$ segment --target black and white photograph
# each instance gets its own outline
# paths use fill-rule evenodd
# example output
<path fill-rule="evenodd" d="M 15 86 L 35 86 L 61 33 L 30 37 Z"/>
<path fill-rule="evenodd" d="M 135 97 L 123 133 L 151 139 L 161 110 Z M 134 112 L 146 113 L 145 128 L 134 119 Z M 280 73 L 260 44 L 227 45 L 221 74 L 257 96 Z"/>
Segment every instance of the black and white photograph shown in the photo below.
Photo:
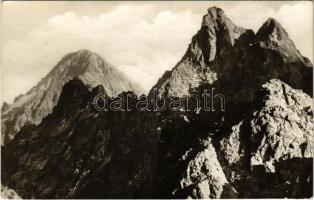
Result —
<path fill-rule="evenodd" d="M 20 1 L 8 0 L 0 2 L 1 120 L 1 199 L 286 199 L 313 199 L 313 127 L 313 60 L 314 38 L 313 1 L 56 1 Z"/>

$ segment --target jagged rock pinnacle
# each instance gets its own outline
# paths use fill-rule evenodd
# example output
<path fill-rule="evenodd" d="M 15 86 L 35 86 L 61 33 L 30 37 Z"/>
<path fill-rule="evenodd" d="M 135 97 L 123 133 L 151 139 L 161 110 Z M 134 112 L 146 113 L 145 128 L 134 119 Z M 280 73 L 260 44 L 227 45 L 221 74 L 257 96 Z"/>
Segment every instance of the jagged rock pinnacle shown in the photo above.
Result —
<path fill-rule="evenodd" d="M 269 18 L 261 27 L 256 34 L 255 39 L 255 40 L 260 46 L 260 47 L 268 49 L 272 49 L 279 53 L 286 62 L 301 62 L 305 65 L 309 67 L 313 66 L 312 65 L 307 59 L 303 57 L 297 49 L 294 43 L 289 37 L 287 32 L 286 31 L 278 21 L 272 18 Z"/>
<path fill-rule="evenodd" d="M 210 7 L 204 16 L 200 30 L 194 35 L 190 44 L 185 54 L 181 60 L 167 76 L 163 76 L 154 88 L 160 88 L 159 92 L 161 93 L 174 95 L 178 96 L 182 96 L 188 93 L 189 88 L 194 88 L 199 85 L 200 82 L 206 82 L 210 84 L 217 80 L 217 75 L 213 68 L 208 67 L 215 65 L 216 62 L 220 60 L 226 60 L 224 57 L 226 53 L 230 51 L 235 46 L 248 46 L 254 38 L 254 32 L 251 30 L 242 28 L 235 25 L 224 13 L 222 9 L 215 7 Z"/>
<path fill-rule="evenodd" d="M 10 105 L 6 102 L 3 102 L 3 104 L 1 108 L 2 111 L 5 111 L 9 106 Z"/>
<path fill-rule="evenodd" d="M 234 26 L 234 25 L 229 18 L 225 15 L 223 10 L 217 7 L 211 7 L 206 11 L 208 11 L 206 15 L 204 15 L 202 23 L 202 26 L 215 26 L 220 25 L 218 24 L 225 26 L 223 25 L 230 26 Z"/>
<path fill-rule="evenodd" d="M 269 18 L 261 27 L 258 31 L 256 35 L 256 39 L 259 40 L 265 40 L 271 38 L 281 41 L 280 40 L 290 39 L 287 33 L 279 22 L 272 18 Z"/>
<path fill-rule="evenodd" d="M 78 108 L 79 110 L 80 105 L 84 104 L 88 97 L 89 91 L 82 81 L 76 77 L 74 77 L 74 78 L 65 84 L 62 91 L 57 105 L 55 108 L 57 113 L 60 113 L 64 115 L 65 115 L 72 112 L 70 111 L 77 111 Z"/>
<path fill-rule="evenodd" d="M 207 10 L 209 15 L 210 14 L 213 15 L 217 15 L 224 14 L 224 11 L 222 9 L 215 6 L 211 7 L 210 6 Z"/>
<path fill-rule="evenodd" d="M 208 13 L 204 16 L 203 21 L 203 25 L 208 25 L 209 20 L 217 20 L 219 18 L 226 17 L 223 10 L 219 8 L 214 6 L 215 7 L 211 7 L 207 9 Z"/>
<path fill-rule="evenodd" d="M 107 95 L 107 94 L 104 87 L 102 86 L 104 85 L 98 85 L 92 89 L 92 95 L 96 95 L 95 96 L 99 94 L 106 95 Z"/>
<path fill-rule="evenodd" d="M 191 57 L 197 56 L 193 59 L 200 59 L 207 64 L 208 64 L 216 59 L 220 56 L 221 52 L 233 46 L 242 34 L 245 34 L 248 30 L 237 26 L 225 15 L 223 10 L 219 8 L 215 7 L 210 7 L 206 15 L 204 15 L 201 28 L 195 36 L 193 37 L 192 42 L 188 51 L 192 51 L 192 54 L 188 53 Z M 198 55 L 200 50 L 202 51 L 202 55 Z"/>

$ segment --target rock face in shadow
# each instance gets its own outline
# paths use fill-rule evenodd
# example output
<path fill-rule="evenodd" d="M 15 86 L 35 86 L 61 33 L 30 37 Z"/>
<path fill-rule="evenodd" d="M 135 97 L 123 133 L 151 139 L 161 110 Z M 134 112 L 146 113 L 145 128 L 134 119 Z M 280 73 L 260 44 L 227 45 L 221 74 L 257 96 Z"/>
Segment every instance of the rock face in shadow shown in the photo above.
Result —
<path fill-rule="evenodd" d="M 206 111 L 201 100 L 199 110 L 192 106 L 190 110 L 171 111 L 167 109 L 159 112 L 134 110 L 130 111 L 115 111 L 98 112 L 93 104 L 94 97 L 99 94 L 106 96 L 109 103 L 135 93 L 123 92 L 113 98 L 107 88 L 99 85 L 90 90 L 79 77 L 73 79 L 64 86 L 52 114 L 48 115 L 40 124 L 24 126 L 14 139 L 2 148 L 2 184 L 13 189 L 23 198 L 192 198 L 307 198 L 313 196 L 313 133 L 312 64 L 299 53 L 281 25 L 273 19 L 267 20 L 257 33 L 236 26 L 226 16 L 220 8 L 211 7 L 203 19 L 202 27 L 194 37 L 181 61 L 170 71 L 165 73 L 155 86 L 158 90 L 157 94 L 166 97 L 172 96 L 185 99 L 184 95 L 201 95 L 205 89 L 209 90 L 214 89 L 225 98 L 225 109 Z M 141 100 L 137 96 L 128 102 L 133 109 Z M 152 87 L 149 98 L 155 93 Z"/>
<path fill-rule="evenodd" d="M 133 91 L 137 94 L 141 94 L 142 90 L 140 87 L 128 80 L 128 78 L 111 64 L 95 53 L 84 49 L 73 53 L 68 54 L 61 59 L 57 64 L 36 86 L 31 89 L 24 95 L 17 97 L 12 105 L 7 105 L 1 112 L 1 118 L 2 145 L 12 139 L 22 126 L 29 124 L 39 124 L 44 117 L 51 113 L 53 108 L 57 104 L 63 85 L 74 77 L 79 77 L 90 89 L 98 85 L 103 85 L 109 96 L 115 96 L 124 91 Z"/>
<path fill-rule="evenodd" d="M 92 100 L 98 91 L 104 91 L 103 87 L 99 86 L 90 92 L 80 79 L 75 78 L 64 85 L 60 99 L 52 114 L 47 116 L 39 126 L 31 125 L 23 127 L 13 140 L 2 150 L 2 183 L 13 188 L 24 198 L 101 198 L 106 196 L 113 198 L 139 198 L 145 196 L 146 188 L 150 185 L 151 173 L 154 163 L 154 155 L 159 135 L 156 126 L 151 119 L 157 113 L 129 112 L 100 112 L 95 110 Z M 137 102 L 135 98 L 134 102 L 130 102 L 130 106 Z M 142 120 L 138 120 L 139 116 Z"/>

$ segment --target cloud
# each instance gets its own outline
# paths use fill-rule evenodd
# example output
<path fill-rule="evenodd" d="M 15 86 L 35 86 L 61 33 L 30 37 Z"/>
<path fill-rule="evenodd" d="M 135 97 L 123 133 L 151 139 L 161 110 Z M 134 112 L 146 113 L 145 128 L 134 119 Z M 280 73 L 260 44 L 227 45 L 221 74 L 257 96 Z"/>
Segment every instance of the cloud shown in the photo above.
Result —
<path fill-rule="evenodd" d="M 281 7 L 278 13 L 278 19 L 283 25 L 295 43 L 297 48 L 301 51 L 302 54 L 308 58 L 313 61 L 313 7 L 312 2 L 303 2 L 293 5 L 285 5 Z"/>
<path fill-rule="evenodd" d="M 203 14 L 207 11 L 205 7 L 198 12 L 192 11 L 188 8 L 180 10 L 157 9 L 149 4 L 141 5 L 125 5 L 117 6 L 109 12 L 94 15 L 90 14 L 82 14 L 73 10 L 56 15 L 47 19 L 45 24 L 26 32 L 24 36 L 18 39 L 12 38 L 3 42 L 2 47 L 2 99 L 11 103 L 15 96 L 25 92 L 33 86 L 52 69 L 59 59 L 66 54 L 83 48 L 92 50 L 100 55 L 126 73 L 133 80 L 148 90 L 167 69 L 171 69 L 180 59 L 186 50 L 192 37 L 200 27 Z M 312 4 L 302 2 L 291 5 L 283 5 L 277 10 L 268 8 L 260 9 L 258 2 L 247 2 L 231 6 L 222 2 L 217 2 L 225 11 L 229 18 L 238 25 L 256 30 L 270 16 L 278 19 L 287 30 L 299 49 L 307 56 L 312 55 L 313 48 L 312 43 L 312 17 Z"/>
<path fill-rule="evenodd" d="M 4 45 L 3 60 L 4 69 L 3 72 L 3 94 L 4 100 L 12 101 L 14 97 L 20 93 L 24 93 L 28 89 L 35 85 L 54 65 L 65 54 L 83 48 L 89 49 L 96 52 L 115 65 L 121 70 L 132 76 L 131 79 L 139 83 L 147 90 L 156 82 L 158 77 L 167 69 L 171 68 L 183 54 L 190 40 L 200 23 L 200 19 L 189 12 L 173 13 L 170 11 L 166 11 L 153 14 L 153 8 L 149 6 L 133 6 L 123 5 L 108 13 L 99 15 L 95 17 L 85 16 L 80 16 L 73 12 L 69 12 L 49 18 L 44 26 L 32 31 L 22 40 L 13 40 L 9 41 Z M 20 80 L 18 84 L 11 85 L 12 80 Z"/>

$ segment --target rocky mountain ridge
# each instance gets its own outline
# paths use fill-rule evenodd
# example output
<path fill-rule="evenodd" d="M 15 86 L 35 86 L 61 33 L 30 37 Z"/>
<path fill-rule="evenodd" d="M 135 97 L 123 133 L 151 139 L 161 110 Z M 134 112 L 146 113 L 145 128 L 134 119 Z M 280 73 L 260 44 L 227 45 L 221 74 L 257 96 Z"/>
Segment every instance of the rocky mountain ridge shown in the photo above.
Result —
<path fill-rule="evenodd" d="M 138 94 L 140 94 L 144 91 L 139 86 L 129 81 L 125 75 L 98 55 L 88 50 L 83 49 L 76 52 L 65 55 L 56 65 L 36 86 L 31 89 L 24 95 L 17 97 L 12 105 L 6 105 L 1 112 L 1 120 L 2 144 L 4 144 L 13 138 L 22 126 L 29 124 L 39 124 L 44 117 L 51 113 L 53 108 L 57 104 L 63 85 L 74 77 L 79 77 L 90 89 L 100 84 L 104 86 L 109 96 L 116 96 L 124 91 L 133 91 Z"/>
<path fill-rule="evenodd" d="M 249 29 L 245 29 L 234 25 L 221 9 L 215 7 L 211 7 L 203 18 L 201 29 L 193 37 L 188 49 L 183 57 L 173 69 L 165 73 L 151 90 L 158 90 L 159 94 L 180 97 L 189 94 L 189 91 L 203 84 L 215 85 L 215 87 L 225 91 L 231 90 L 235 90 L 234 85 L 245 88 L 243 92 L 250 93 L 246 90 L 257 90 L 262 84 L 271 79 L 278 78 L 284 81 L 296 89 L 302 89 L 307 93 L 312 95 L 312 90 L 311 83 L 313 77 L 312 72 L 313 65 L 308 59 L 303 57 L 296 48 L 293 42 L 280 24 L 274 19 L 268 19 L 256 33 Z M 255 86 L 255 88 L 247 88 L 251 85 Z M 231 98 L 235 96 L 233 93 Z"/>
<path fill-rule="evenodd" d="M 63 88 L 58 102 L 52 113 L 45 118 L 41 124 L 24 126 L 17 136 L 2 149 L 2 184 L 14 189 L 22 198 L 200 198 L 308 198 L 313 196 L 313 131 L 312 64 L 298 52 L 286 32 L 278 22 L 273 19 L 267 20 L 255 35 L 253 31 L 237 27 L 225 15 L 221 9 L 212 6 L 203 19 L 202 27 L 193 38 L 186 53 L 178 64 L 170 72 L 166 72 L 156 85 L 160 95 L 182 97 L 188 94 L 201 94 L 206 89 L 214 88 L 225 97 L 226 109 L 207 112 L 202 108 L 198 110 L 172 112 L 168 110 L 157 112 L 144 112 L 135 110 L 119 112 L 108 111 L 100 112 L 94 109 L 93 98 L 98 94 L 107 94 L 107 88 L 98 86 L 90 91 L 80 77 L 70 80 Z M 144 95 L 130 101 L 131 108 L 137 104 Z M 123 92 L 118 96 L 126 96 L 128 92 Z"/>
<path fill-rule="evenodd" d="M 103 86 L 97 86 L 91 92 L 79 78 L 74 78 L 64 85 L 59 101 L 52 113 L 45 118 L 38 126 L 32 125 L 23 127 L 13 140 L 5 146 L 2 152 L 2 181 L 24 198 L 101 198 L 105 196 L 116 198 L 145 196 L 147 191 L 142 189 L 149 185 L 154 161 L 154 152 L 156 148 L 159 136 L 156 125 L 152 124 L 155 113 L 129 112 L 99 112 L 94 108 L 93 99 L 96 95 L 101 94 L 105 91 Z M 136 102 L 129 102 L 131 107 Z M 126 95 L 125 92 L 119 95 Z M 137 120 L 141 117 L 141 121 Z M 148 134 L 152 132 L 156 134 Z"/>

